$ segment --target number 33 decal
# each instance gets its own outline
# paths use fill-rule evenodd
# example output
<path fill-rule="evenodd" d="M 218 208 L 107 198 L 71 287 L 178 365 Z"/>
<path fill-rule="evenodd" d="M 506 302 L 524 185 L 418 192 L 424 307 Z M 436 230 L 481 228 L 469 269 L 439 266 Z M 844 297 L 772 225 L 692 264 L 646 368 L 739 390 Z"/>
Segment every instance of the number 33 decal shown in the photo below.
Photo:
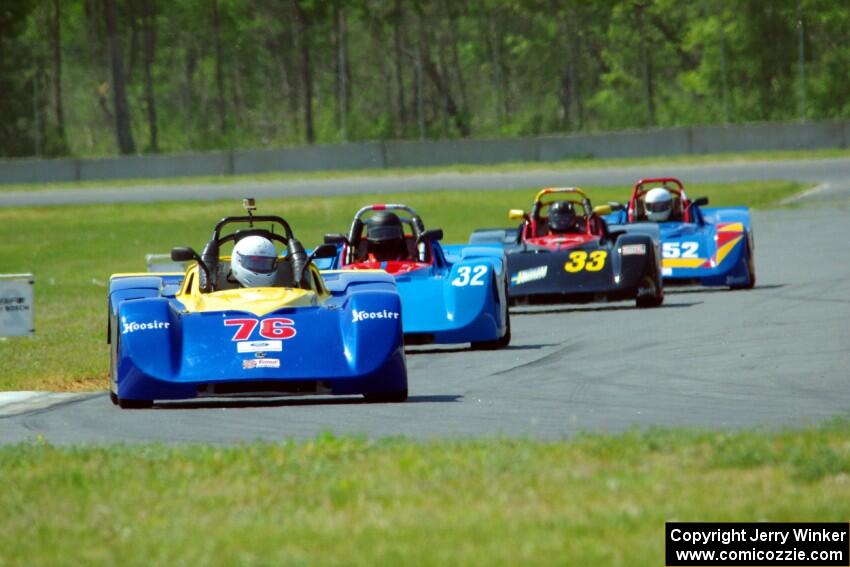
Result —
<path fill-rule="evenodd" d="M 564 264 L 564 270 L 571 273 L 578 272 L 584 270 L 593 272 L 600 271 L 604 266 L 608 251 L 600 250 L 593 251 L 588 254 L 586 251 L 578 250 L 570 253 L 569 257 L 569 261 Z"/>
<path fill-rule="evenodd" d="M 484 284 L 483 278 L 486 274 L 488 270 L 487 266 L 480 265 L 475 267 L 463 266 L 459 267 L 458 270 L 457 277 L 452 280 L 451 284 L 456 287 L 473 286 L 483 286 Z"/>

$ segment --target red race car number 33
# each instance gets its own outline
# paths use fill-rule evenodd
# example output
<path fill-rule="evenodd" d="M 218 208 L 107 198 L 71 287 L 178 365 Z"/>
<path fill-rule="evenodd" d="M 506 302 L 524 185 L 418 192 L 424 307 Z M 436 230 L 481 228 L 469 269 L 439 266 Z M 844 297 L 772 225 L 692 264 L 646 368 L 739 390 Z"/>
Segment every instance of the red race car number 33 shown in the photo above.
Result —
<path fill-rule="evenodd" d="M 238 327 L 232 339 L 234 341 L 244 341 L 250 339 L 256 327 L 260 325 L 259 334 L 262 338 L 283 340 L 293 338 L 296 334 L 296 330 L 294 325 L 294 321 L 288 318 L 270 318 L 261 320 L 248 318 L 224 319 L 224 326 L 234 326 Z"/>

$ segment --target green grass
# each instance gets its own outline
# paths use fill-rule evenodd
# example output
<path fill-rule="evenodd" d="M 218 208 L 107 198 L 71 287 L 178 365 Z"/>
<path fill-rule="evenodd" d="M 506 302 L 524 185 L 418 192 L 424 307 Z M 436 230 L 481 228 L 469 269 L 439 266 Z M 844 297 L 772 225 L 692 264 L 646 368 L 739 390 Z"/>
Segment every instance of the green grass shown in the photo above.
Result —
<path fill-rule="evenodd" d="M 0 492 L 0 566 L 17 565 L 320 565 L 556 565 L 663 566 L 665 521 L 846 521 L 850 514 L 850 421 L 839 420 L 802 431 L 714 433 L 661 429 L 610 436 L 581 436 L 572 441 L 482 440 L 416 442 L 400 439 L 378 441 L 324 436 L 312 441 L 226 447 L 203 445 L 157 445 L 57 448 L 37 441 L 0 448 L 0 478 L 7 489 Z"/>
<path fill-rule="evenodd" d="M 36 337 L 0 339 L 0 359 L 4 364 L 0 377 L 0 390 L 40 389 L 79 390 L 105 388 L 109 354 L 105 343 L 106 285 L 111 273 L 145 270 L 144 255 L 151 252 L 168 252 L 173 246 L 188 245 L 200 249 L 210 235 L 214 222 L 224 216 L 242 213 L 240 202 L 235 199 L 224 202 L 131 204 L 0 209 L 0 270 L 4 273 L 33 272 L 36 280 Z M 492 192 L 449 191 L 433 193 L 328 197 L 260 201 L 258 211 L 284 215 L 307 246 L 317 244 L 324 233 L 346 231 L 356 210 L 365 203 L 402 201 L 416 208 L 430 228 L 444 228 L 447 242 L 465 242 L 474 227 L 507 226 L 506 210 L 529 205 L 535 191 L 529 189 Z M 800 184 L 776 181 L 723 185 L 691 185 L 691 196 L 708 195 L 716 205 L 740 204 L 766 207 L 804 188 Z M 596 188 L 588 190 L 596 203 L 627 198 L 627 188 Z"/>
<path fill-rule="evenodd" d="M 29 191 L 67 189 L 127 188 L 146 185 L 176 185 L 218 183 L 224 184 L 237 183 L 264 182 L 380 176 L 396 176 L 452 172 L 469 173 L 477 172 L 494 173 L 539 170 L 562 170 L 650 165 L 689 165 L 796 159 L 821 159 L 841 157 L 850 157 L 850 149 L 823 149 L 819 150 L 799 150 L 664 156 L 632 158 L 581 158 L 549 162 L 512 162 L 489 165 L 462 164 L 404 168 L 348 170 L 308 172 L 275 172 L 251 174 L 160 178 L 99 180 L 34 184 L 0 184 L 0 191 Z"/>

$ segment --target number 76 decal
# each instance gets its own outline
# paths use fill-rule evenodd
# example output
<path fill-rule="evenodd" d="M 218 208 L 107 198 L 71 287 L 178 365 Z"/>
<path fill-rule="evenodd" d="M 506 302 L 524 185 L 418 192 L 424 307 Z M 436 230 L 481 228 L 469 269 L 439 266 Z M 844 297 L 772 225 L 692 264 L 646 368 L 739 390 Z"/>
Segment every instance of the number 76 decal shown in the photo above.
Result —
<path fill-rule="evenodd" d="M 259 323 L 260 327 L 259 335 L 264 338 L 283 340 L 293 338 L 296 334 L 296 330 L 294 325 L 294 321 L 288 318 L 268 318 L 261 321 L 257 319 L 247 318 L 224 319 L 224 326 L 238 326 L 237 330 L 232 338 L 232 341 L 244 341 L 249 339 Z"/>
<path fill-rule="evenodd" d="M 458 268 L 457 276 L 451 282 L 452 285 L 457 287 L 472 286 L 481 286 L 486 285 L 482 278 L 487 274 L 488 268 L 485 264 L 472 267 L 466 266 L 462 266 Z"/>

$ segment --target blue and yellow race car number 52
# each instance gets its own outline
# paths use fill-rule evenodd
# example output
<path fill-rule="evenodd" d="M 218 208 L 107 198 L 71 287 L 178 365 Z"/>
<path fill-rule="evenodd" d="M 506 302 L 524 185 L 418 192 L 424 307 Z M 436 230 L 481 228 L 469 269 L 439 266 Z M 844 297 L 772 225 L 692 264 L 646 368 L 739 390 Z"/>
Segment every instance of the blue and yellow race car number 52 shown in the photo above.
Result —
<path fill-rule="evenodd" d="M 564 270 L 571 273 L 575 273 L 584 270 L 591 272 L 598 272 L 604 267 L 607 256 L 607 251 L 603 250 L 597 250 L 589 253 L 582 250 L 577 250 L 569 253 L 569 260 L 564 265 Z"/>

